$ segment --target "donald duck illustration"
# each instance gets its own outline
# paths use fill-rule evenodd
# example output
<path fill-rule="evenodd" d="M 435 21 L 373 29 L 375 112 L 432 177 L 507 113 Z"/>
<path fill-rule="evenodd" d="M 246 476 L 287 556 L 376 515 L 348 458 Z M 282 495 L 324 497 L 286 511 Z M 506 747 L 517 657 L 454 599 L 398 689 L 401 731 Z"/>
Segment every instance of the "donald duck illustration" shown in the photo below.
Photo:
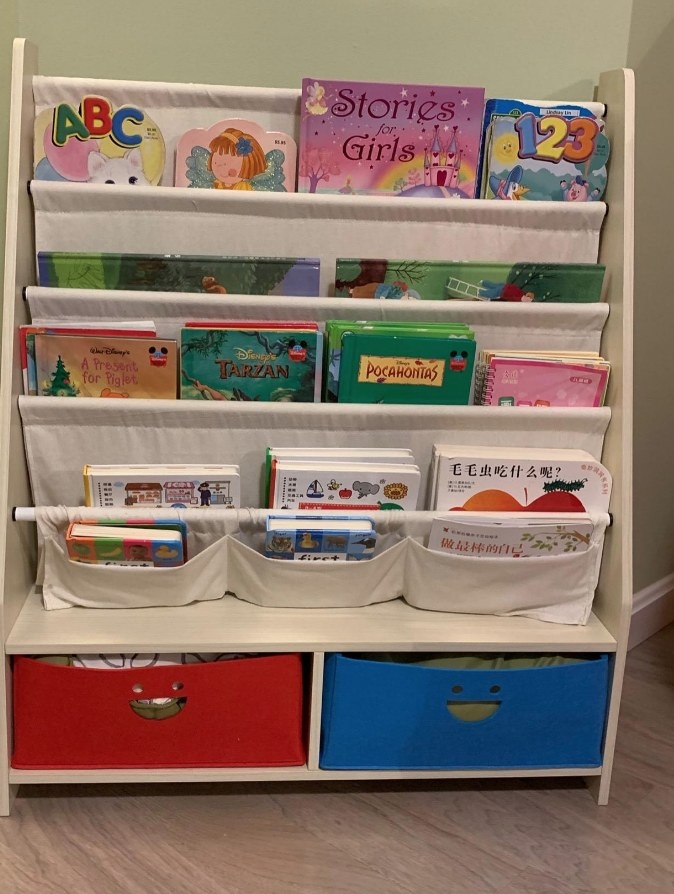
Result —
<path fill-rule="evenodd" d="M 489 176 L 489 184 L 490 188 L 494 194 L 495 198 L 503 200 L 519 200 L 530 190 L 520 184 L 524 173 L 521 165 L 515 165 L 508 174 L 507 179 L 501 179 L 493 175 Z"/>

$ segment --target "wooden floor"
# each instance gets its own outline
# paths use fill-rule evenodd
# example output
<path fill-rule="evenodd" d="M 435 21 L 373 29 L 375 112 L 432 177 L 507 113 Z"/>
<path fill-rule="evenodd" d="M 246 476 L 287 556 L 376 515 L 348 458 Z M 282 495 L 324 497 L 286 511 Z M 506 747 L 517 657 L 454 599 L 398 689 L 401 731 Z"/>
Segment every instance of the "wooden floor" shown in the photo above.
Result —
<path fill-rule="evenodd" d="M 199 786 L 23 787 L 10 819 L 0 820 L 0 889 L 3 894 L 300 894 L 596 894 L 669 894 L 674 888 L 674 624 L 629 654 L 611 804 L 599 809 L 580 782 L 419 783 Z"/>

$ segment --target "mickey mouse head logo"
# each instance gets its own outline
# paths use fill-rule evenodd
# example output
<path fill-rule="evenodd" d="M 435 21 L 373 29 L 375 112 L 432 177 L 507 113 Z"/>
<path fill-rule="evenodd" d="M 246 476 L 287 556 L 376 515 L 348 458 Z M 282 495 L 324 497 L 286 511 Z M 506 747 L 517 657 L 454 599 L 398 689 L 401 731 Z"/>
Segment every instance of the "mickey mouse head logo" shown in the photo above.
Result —
<path fill-rule="evenodd" d="M 464 351 L 459 352 L 455 350 L 450 352 L 450 361 L 449 365 L 451 371 L 462 371 L 467 368 L 468 352 Z"/>
<path fill-rule="evenodd" d="M 288 353 L 289 359 L 296 362 L 300 362 L 306 360 L 308 343 L 304 340 L 300 341 L 290 339 L 288 347 Z"/>
<path fill-rule="evenodd" d="M 164 347 L 158 348 L 153 346 L 148 349 L 151 366 L 162 367 L 166 366 L 168 357 L 168 348 Z"/>

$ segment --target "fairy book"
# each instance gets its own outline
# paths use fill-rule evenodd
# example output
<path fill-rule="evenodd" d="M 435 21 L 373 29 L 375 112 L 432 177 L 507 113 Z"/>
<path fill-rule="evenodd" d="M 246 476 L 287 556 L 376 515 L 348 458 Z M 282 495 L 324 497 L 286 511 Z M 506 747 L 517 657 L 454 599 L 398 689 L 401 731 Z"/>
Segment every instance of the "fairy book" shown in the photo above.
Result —
<path fill-rule="evenodd" d="M 320 261 L 314 258 L 125 254 L 101 253 L 38 252 L 38 282 L 40 286 L 68 288 L 210 293 L 219 294 L 272 295 L 315 297 L 319 295 Z"/>
<path fill-rule="evenodd" d="M 585 263 L 500 263 L 410 259 L 404 260 L 338 258 L 336 262 L 335 295 L 360 299 L 415 300 L 436 300 L 457 299 L 508 302 L 555 302 L 578 303 L 597 302 L 601 300 L 605 269 L 605 265 Z"/>
<path fill-rule="evenodd" d="M 246 119 L 224 119 L 206 129 L 193 129 L 180 136 L 176 151 L 175 185 L 182 187 L 245 191 L 295 191 L 297 148 L 292 136 L 281 132 L 268 132 L 258 124 Z"/>
<path fill-rule="evenodd" d="M 39 395 L 48 396 L 122 398 L 158 398 L 175 399 L 177 395 L 177 343 L 173 340 L 135 337 L 131 338 L 88 335 L 53 335 L 36 333 L 35 338 L 36 372 Z"/>
<path fill-rule="evenodd" d="M 78 104 L 62 102 L 53 107 L 45 109 L 36 117 L 34 127 L 34 176 L 35 180 L 66 181 L 143 186 L 159 184 L 165 165 L 165 145 L 160 129 L 144 110 L 132 104 L 116 105 L 103 96 L 85 95 Z"/>
<path fill-rule="evenodd" d="M 181 395 L 182 399 L 311 402 L 320 400 L 323 337 L 316 324 L 311 328 L 246 328 L 231 324 L 228 329 L 223 323 L 219 328 L 183 328 L 181 335 Z"/>
<path fill-rule="evenodd" d="M 320 80 L 305 78 L 302 83 L 298 183 L 298 191 L 338 194 L 373 194 L 397 196 L 474 198 L 477 193 L 476 175 L 480 150 L 484 93 L 483 88 Z"/>

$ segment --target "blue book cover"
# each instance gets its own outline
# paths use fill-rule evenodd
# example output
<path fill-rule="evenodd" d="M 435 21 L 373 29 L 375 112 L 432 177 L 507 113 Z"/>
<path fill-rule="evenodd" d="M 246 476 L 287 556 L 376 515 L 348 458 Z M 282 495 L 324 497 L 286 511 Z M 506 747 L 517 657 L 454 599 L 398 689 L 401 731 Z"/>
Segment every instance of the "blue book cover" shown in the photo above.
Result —
<path fill-rule="evenodd" d="M 270 515 L 267 520 L 267 529 L 265 545 L 265 556 L 271 558 L 300 561 L 358 561 L 373 557 L 377 536 L 370 519 L 345 515 L 339 518 L 315 516 L 299 518 L 295 517 L 282 517 Z"/>
<path fill-rule="evenodd" d="M 311 402 L 320 401 L 323 335 L 319 330 L 251 328 L 184 328 L 181 332 L 181 399 L 260 401 Z"/>
<path fill-rule="evenodd" d="M 38 285 L 48 287 L 208 293 L 315 297 L 319 295 L 320 262 L 317 258 L 207 256 L 57 252 L 38 252 Z"/>

